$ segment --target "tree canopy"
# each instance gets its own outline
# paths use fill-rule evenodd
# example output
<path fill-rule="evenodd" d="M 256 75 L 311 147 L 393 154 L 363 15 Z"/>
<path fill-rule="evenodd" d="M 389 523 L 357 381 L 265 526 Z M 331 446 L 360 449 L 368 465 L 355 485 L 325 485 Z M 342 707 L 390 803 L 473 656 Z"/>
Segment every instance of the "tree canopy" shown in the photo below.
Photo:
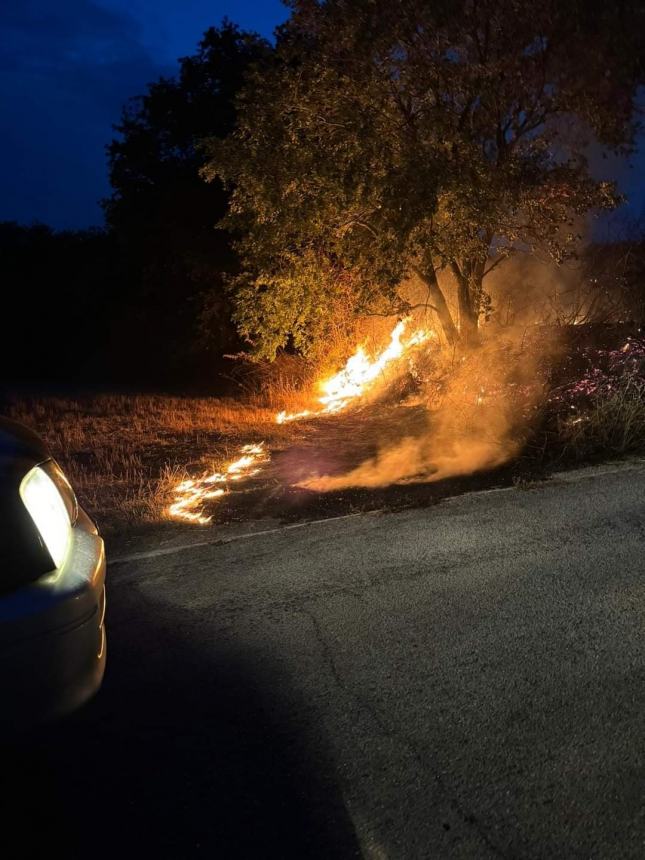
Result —
<path fill-rule="evenodd" d="M 601 3 L 596 0 L 430 0 L 292 0 L 293 14 L 280 31 L 276 53 L 251 74 L 239 100 L 237 128 L 227 139 L 209 139 L 203 175 L 211 181 L 223 180 L 232 191 L 229 211 L 220 224 L 236 231 L 243 269 L 232 284 L 238 328 L 260 356 L 270 357 L 289 342 L 305 353 L 322 340 L 339 303 L 349 292 L 356 312 L 406 312 L 399 288 L 412 275 L 423 280 L 447 341 L 475 340 L 479 318 L 487 305 L 485 279 L 491 268 L 519 250 L 542 248 L 559 262 L 574 250 L 577 220 L 593 209 L 613 206 L 617 199 L 614 187 L 591 177 L 586 157 L 589 141 L 627 151 L 635 138 L 634 97 L 643 76 L 644 8 L 642 2 Z M 448 269 L 457 283 L 457 317 L 451 312 L 436 272 Z"/>

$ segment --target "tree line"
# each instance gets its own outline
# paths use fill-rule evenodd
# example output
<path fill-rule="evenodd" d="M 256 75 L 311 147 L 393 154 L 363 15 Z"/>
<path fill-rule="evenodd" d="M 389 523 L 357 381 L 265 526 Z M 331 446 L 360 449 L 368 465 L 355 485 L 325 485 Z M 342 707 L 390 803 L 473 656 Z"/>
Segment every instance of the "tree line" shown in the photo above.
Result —
<path fill-rule="evenodd" d="M 63 367 L 76 367 L 80 376 L 160 383 L 199 378 L 213 383 L 223 355 L 245 349 L 257 358 L 272 359 L 281 349 L 313 356 L 323 350 L 331 327 L 367 314 L 406 314 L 412 305 L 401 285 L 416 282 L 446 344 L 477 343 L 482 322 L 495 312 L 486 283 L 514 255 L 538 253 L 560 264 L 579 253 L 582 227 L 590 213 L 615 208 L 621 201 L 614 184 L 595 179 L 587 162 L 591 145 L 628 155 L 638 132 L 637 94 L 644 77 L 645 4 L 640 0 L 609 4 L 595 0 L 330 0 L 292 0 L 292 14 L 271 43 L 228 22 L 206 32 L 194 55 L 181 59 L 176 77 L 160 79 L 126 106 L 107 151 L 112 195 L 104 202 L 106 229 L 100 232 L 55 234 L 43 227 L 1 226 L 0 246 L 6 282 L 29 317 L 29 285 L 43 311 L 31 331 L 33 361 L 42 367 L 43 344 L 58 340 Z"/>

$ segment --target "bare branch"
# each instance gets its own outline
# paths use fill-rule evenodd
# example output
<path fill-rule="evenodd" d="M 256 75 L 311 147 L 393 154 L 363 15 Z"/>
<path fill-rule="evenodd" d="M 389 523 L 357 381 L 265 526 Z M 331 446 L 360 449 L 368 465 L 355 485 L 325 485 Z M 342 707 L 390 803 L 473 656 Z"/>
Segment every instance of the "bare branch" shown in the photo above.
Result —
<path fill-rule="evenodd" d="M 499 264 L 508 259 L 505 255 L 500 255 L 497 260 L 492 263 L 489 267 L 484 269 L 482 276 L 482 278 L 486 277 L 489 273 L 493 271 Z"/>

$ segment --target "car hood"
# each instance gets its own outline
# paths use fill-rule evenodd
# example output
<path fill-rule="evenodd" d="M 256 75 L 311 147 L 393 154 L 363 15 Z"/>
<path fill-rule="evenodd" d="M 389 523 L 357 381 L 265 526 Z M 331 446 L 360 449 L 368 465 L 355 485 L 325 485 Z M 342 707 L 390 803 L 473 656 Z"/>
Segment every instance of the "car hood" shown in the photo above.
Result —
<path fill-rule="evenodd" d="M 43 440 L 33 431 L 21 424 L 8 418 L 0 417 L 0 470 L 18 460 L 29 460 L 33 466 L 49 458 L 50 454 Z"/>

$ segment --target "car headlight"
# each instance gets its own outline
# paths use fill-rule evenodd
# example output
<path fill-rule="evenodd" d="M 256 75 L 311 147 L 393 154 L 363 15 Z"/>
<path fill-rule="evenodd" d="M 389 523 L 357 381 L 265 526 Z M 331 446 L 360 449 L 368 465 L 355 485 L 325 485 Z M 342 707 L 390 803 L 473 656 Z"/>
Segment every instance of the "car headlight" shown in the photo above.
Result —
<path fill-rule="evenodd" d="M 71 536 L 71 530 L 76 518 L 77 507 L 74 493 L 59 467 L 52 460 L 31 469 L 21 482 L 19 490 L 21 498 L 43 541 L 56 567 L 60 569 L 65 559 Z"/>

